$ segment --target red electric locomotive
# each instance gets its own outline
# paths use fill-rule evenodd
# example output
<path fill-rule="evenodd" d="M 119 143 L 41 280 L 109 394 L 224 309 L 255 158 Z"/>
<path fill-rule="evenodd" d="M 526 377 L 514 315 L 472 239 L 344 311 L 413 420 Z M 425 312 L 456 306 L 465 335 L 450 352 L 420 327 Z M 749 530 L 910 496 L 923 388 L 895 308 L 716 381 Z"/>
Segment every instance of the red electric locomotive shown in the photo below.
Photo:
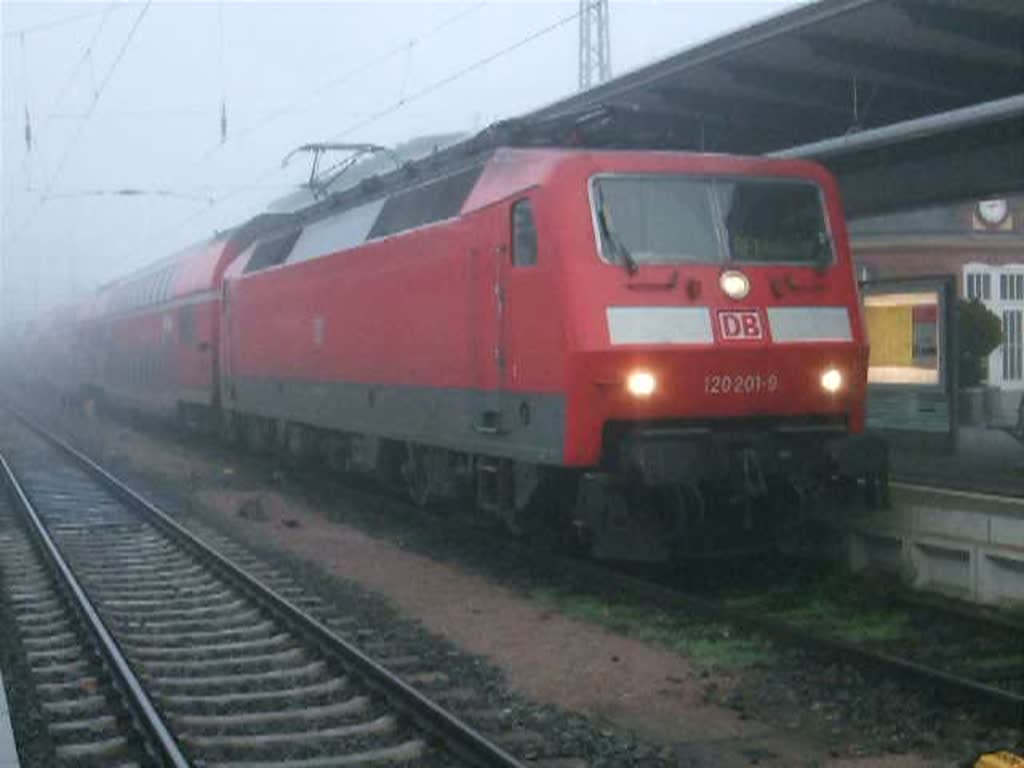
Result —
<path fill-rule="evenodd" d="M 550 524 L 584 542 L 597 557 L 660 560 L 688 551 L 717 550 L 776 531 L 806 490 L 836 476 L 867 480 L 868 489 L 884 488 L 885 449 L 864 435 L 867 347 L 836 183 L 821 167 L 809 162 L 670 152 L 501 148 L 445 153 L 351 185 L 295 212 L 268 214 L 105 288 L 78 312 L 76 381 L 91 396 L 213 421 L 257 449 L 275 447 L 299 461 L 325 455 L 334 467 L 375 473 L 425 504 L 464 494 L 517 530 Z"/>
<path fill-rule="evenodd" d="M 373 470 L 405 485 L 421 504 L 474 488 L 478 502 L 518 528 L 559 517 L 602 557 L 664 559 L 679 550 L 724 546 L 739 531 L 765 531 L 791 503 L 771 503 L 832 474 L 881 477 L 883 452 L 863 440 L 867 347 L 836 184 L 820 166 L 804 162 L 662 152 L 500 149 L 483 157 L 406 180 L 385 193 L 364 182 L 336 199 L 283 219 L 232 262 L 225 275 L 220 352 L 220 402 L 225 418 L 257 447 L 276 441 L 300 457 L 326 443 L 334 460 L 351 469 Z"/>

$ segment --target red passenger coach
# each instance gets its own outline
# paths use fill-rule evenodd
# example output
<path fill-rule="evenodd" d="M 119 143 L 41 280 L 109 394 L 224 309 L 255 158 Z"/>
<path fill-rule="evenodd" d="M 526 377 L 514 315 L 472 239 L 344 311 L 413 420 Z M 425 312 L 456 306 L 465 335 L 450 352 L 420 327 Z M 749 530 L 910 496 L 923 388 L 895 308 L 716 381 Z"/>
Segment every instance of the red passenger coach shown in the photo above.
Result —
<path fill-rule="evenodd" d="M 155 412 L 172 412 L 186 404 L 197 403 L 211 405 L 214 390 L 212 341 L 215 333 L 218 311 L 214 303 L 220 296 L 214 289 L 213 276 L 224 247 L 223 240 L 215 240 L 188 249 L 102 289 L 84 329 L 85 340 L 94 350 L 94 365 L 87 375 L 87 390 L 102 393 L 104 398 L 140 409 Z"/>
<path fill-rule="evenodd" d="M 779 513 L 813 484 L 838 474 L 877 481 L 884 473 L 884 454 L 859 434 L 863 432 L 867 349 L 836 184 L 820 166 L 804 162 L 660 152 L 501 149 L 443 167 L 425 162 L 357 186 L 293 215 L 279 217 L 226 268 L 220 335 L 220 400 L 227 423 L 260 447 L 274 442 L 301 457 L 325 447 L 335 464 L 381 473 L 423 503 L 471 490 L 480 504 L 518 528 L 555 521 L 577 532 L 598 556 L 662 559 L 678 551 L 727 546 L 742 532 L 760 536 L 779 524 Z M 212 290 L 212 281 L 198 280 L 195 293 Z"/>
<path fill-rule="evenodd" d="M 77 367 L 79 383 L 85 396 L 159 414 L 172 414 L 187 420 L 215 418 L 218 405 L 219 333 L 221 318 L 221 291 L 224 271 L 234 258 L 274 216 L 258 217 L 242 227 L 193 246 L 104 287 L 83 306 L 77 329 L 81 353 Z"/>

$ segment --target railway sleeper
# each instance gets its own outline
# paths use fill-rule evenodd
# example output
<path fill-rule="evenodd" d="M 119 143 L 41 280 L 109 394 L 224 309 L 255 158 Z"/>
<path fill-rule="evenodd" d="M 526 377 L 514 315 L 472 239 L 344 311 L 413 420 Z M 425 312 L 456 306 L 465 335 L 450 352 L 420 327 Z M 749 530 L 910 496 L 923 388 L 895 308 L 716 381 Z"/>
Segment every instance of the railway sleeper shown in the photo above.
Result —
<path fill-rule="evenodd" d="M 276 768 L 367 768 L 379 766 L 404 765 L 424 758 L 428 751 L 427 745 L 420 739 L 409 739 L 397 745 L 352 753 L 346 756 L 290 759 L 285 758 L 276 760 L 272 763 Z M 268 764 L 262 761 L 229 760 L 213 763 L 214 768 L 265 768 Z"/>
<path fill-rule="evenodd" d="M 227 595 L 223 600 L 213 599 L 207 602 L 194 599 L 186 601 L 184 605 L 174 605 L 174 601 L 166 601 L 161 608 L 152 607 L 144 611 L 135 606 L 112 605 L 106 599 L 102 603 L 103 612 L 112 619 L 129 622 L 143 616 L 148 625 L 155 621 L 171 620 L 184 621 L 195 621 L 220 618 L 225 611 L 241 612 L 248 603 L 236 595 Z"/>
<path fill-rule="evenodd" d="M 97 765 L 104 764 L 109 765 L 109 761 L 129 757 L 130 747 L 124 739 L 119 737 L 114 737 L 98 741 L 80 742 L 57 746 L 54 751 L 59 761 L 82 767 L 90 765 L 93 760 Z"/>
<path fill-rule="evenodd" d="M 295 663 L 309 661 L 309 656 L 303 648 L 295 646 L 277 652 L 251 655 L 240 655 L 229 658 L 216 658 L 180 659 L 159 661 L 149 660 L 139 660 L 147 674 L 155 674 L 159 672 L 178 671 L 193 673 L 209 670 L 240 672 L 256 672 L 272 670 L 285 663 Z"/>
<path fill-rule="evenodd" d="M 216 631 L 219 627 L 225 630 L 253 628 L 261 624 L 262 613 L 254 607 L 220 616 L 205 616 L 198 618 L 165 619 L 154 621 L 148 621 L 145 616 L 133 614 L 127 617 L 114 619 L 126 628 L 141 629 L 156 637 L 165 631 L 179 633 L 198 633 L 206 631 Z"/>
<path fill-rule="evenodd" d="M 260 672 L 187 677 L 147 676 L 148 682 L 153 686 L 164 691 L 184 689 L 204 693 L 211 693 L 222 689 L 243 688 L 247 687 L 262 688 L 290 683 L 301 680 L 317 679 L 327 674 L 327 662 L 317 660 L 309 662 L 301 666 Z"/>
<path fill-rule="evenodd" d="M 135 610 L 150 612 L 157 608 L 166 607 L 173 609 L 182 609 L 194 606 L 200 607 L 207 606 L 223 606 L 237 599 L 237 594 L 226 589 L 221 589 L 204 594 L 182 595 L 169 591 L 160 596 L 144 597 L 123 597 L 113 598 L 108 595 L 104 596 L 103 605 L 108 611 L 120 610 L 124 611 Z"/>
<path fill-rule="evenodd" d="M 237 732 L 246 734 L 256 727 L 264 731 L 277 728 L 288 728 L 304 724 L 343 721 L 366 714 L 371 709 L 371 703 L 368 697 L 361 695 L 340 701 L 333 701 L 328 704 L 281 711 L 211 715 L 181 714 L 172 718 L 181 728 L 198 733 L 209 732 L 229 734 Z"/>
<path fill-rule="evenodd" d="M 94 736 L 102 736 L 111 737 L 117 734 L 120 727 L 115 717 L 110 714 L 102 714 L 86 718 L 62 720 L 51 722 L 48 727 L 50 732 L 57 741 L 82 741 L 83 737 Z"/>
<path fill-rule="evenodd" d="M 108 703 L 105 697 L 97 694 L 83 694 L 80 685 L 76 685 L 69 691 L 60 694 L 53 693 L 54 698 L 50 699 L 42 690 L 36 689 L 41 698 L 40 707 L 44 713 L 55 718 L 82 718 L 92 715 L 96 715 L 107 710 Z M 77 698 L 68 698 L 67 693 L 73 694 L 78 693 L 83 695 Z"/>
<path fill-rule="evenodd" d="M 161 702 L 169 708 L 187 710 L 190 714 L 203 712 L 225 714 L 236 712 L 243 706 L 250 711 L 262 711 L 287 709 L 308 704 L 328 704 L 337 695 L 350 687 L 350 681 L 344 677 L 335 677 L 322 681 L 318 681 L 305 685 L 270 691 L 262 691 L 200 694 L 192 693 L 169 693 L 160 695 Z"/>
<path fill-rule="evenodd" d="M 234 639 L 247 640 L 271 637 L 279 630 L 269 619 L 255 624 L 203 631 L 173 631 L 155 632 L 119 630 L 118 637 L 130 645 L 171 648 L 203 643 L 213 641 L 228 641 Z M 144 629 L 153 629 L 151 626 Z"/>
<path fill-rule="evenodd" d="M 257 639 L 206 644 L 178 645 L 170 647 L 156 646 L 151 647 L 126 645 L 132 658 L 144 664 L 150 661 L 163 661 L 217 659 L 230 659 L 244 653 L 255 651 L 270 652 L 275 649 L 286 648 L 294 644 L 293 638 L 284 632 Z"/>
<path fill-rule="evenodd" d="M 322 750 L 326 744 L 334 744 L 390 735 L 397 731 L 397 719 L 389 714 L 366 721 L 331 728 L 261 734 L 250 734 L 239 736 L 201 736 L 183 735 L 182 740 L 191 747 L 215 753 L 209 756 L 215 760 L 217 751 L 246 752 L 261 752 L 266 749 L 287 748 L 290 753 L 301 748 Z"/>

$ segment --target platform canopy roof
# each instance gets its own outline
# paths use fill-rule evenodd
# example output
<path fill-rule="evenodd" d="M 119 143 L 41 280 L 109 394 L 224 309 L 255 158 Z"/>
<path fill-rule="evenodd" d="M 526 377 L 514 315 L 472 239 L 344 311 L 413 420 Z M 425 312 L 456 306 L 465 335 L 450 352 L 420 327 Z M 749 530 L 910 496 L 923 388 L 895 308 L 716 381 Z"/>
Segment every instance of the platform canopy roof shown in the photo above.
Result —
<path fill-rule="evenodd" d="M 696 46 L 510 121 L 521 144 L 572 143 L 599 146 L 644 146 L 752 154 L 778 153 L 822 159 L 840 178 L 851 214 L 878 213 L 912 206 L 1024 189 L 1024 0 L 820 0 Z"/>

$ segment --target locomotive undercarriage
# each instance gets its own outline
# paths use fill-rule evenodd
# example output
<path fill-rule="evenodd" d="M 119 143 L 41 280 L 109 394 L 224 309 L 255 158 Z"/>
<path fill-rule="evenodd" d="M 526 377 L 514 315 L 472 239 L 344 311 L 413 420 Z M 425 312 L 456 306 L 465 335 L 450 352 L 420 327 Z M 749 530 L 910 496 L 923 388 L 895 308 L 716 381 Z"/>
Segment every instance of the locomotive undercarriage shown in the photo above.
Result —
<path fill-rule="evenodd" d="M 806 423 L 770 428 L 754 422 L 732 432 L 709 425 L 611 425 L 605 434 L 606 460 L 592 471 L 539 465 L 352 433 L 342 433 L 250 415 L 228 414 L 222 424 L 222 436 L 257 453 L 274 453 L 293 463 L 322 462 L 332 471 L 372 477 L 380 484 L 403 493 L 420 507 L 474 508 L 477 518 L 498 522 L 513 533 L 583 551 L 597 559 L 655 562 L 772 547 L 788 531 L 801 524 L 809 505 L 822 502 L 833 483 L 861 488 L 869 505 L 886 504 L 886 450 L 883 442 L 869 436 L 847 436 L 844 423 Z"/>
<path fill-rule="evenodd" d="M 583 550 L 595 558 L 655 562 L 771 547 L 802 522 L 810 505 L 825 502 L 825 495 L 835 483 L 858 486 L 872 505 L 885 504 L 886 464 L 884 443 L 872 437 L 848 436 L 839 424 L 801 424 L 788 427 L 727 432 L 701 426 L 635 427 L 611 433 L 607 461 L 595 471 L 543 466 L 494 457 L 473 455 L 438 447 L 351 434 L 325 433 L 294 425 L 279 425 L 277 445 L 294 458 L 320 453 L 332 470 L 373 476 L 384 485 L 404 492 L 417 506 L 473 508 L 478 519 L 496 521 L 515 534 Z M 265 435 L 274 428 L 265 421 L 261 427 L 248 426 L 243 432 Z M 266 446 L 264 439 L 247 440 L 251 447 Z"/>
<path fill-rule="evenodd" d="M 574 523 L 594 558 L 660 562 L 683 557 L 772 548 L 805 521 L 812 504 L 828 503 L 828 494 L 837 486 L 861 488 L 868 506 L 887 505 L 887 462 L 884 442 L 872 437 L 846 434 L 844 425 L 814 422 L 780 426 L 749 424 L 735 431 L 703 425 L 632 427 L 607 430 L 605 471 L 583 474 Z"/>

